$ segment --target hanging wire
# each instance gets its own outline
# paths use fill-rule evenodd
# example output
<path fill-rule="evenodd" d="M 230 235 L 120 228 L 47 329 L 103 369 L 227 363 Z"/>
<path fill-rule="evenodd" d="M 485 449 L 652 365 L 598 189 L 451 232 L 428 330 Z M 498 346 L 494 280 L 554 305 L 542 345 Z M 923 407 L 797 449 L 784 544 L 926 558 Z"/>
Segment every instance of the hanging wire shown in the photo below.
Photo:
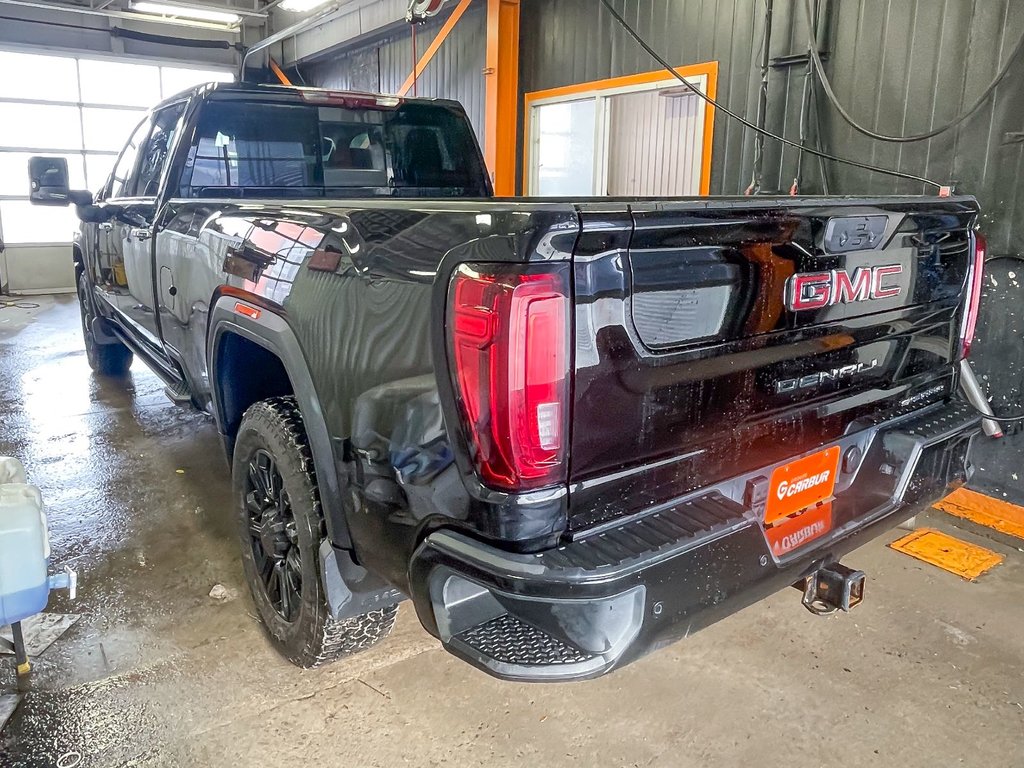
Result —
<path fill-rule="evenodd" d="M 609 0 L 601 0 L 602 5 L 631 38 L 649 55 L 676 79 L 702 100 L 746 127 L 769 138 L 796 149 L 802 148 L 799 143 L 759 127 L 743 116 L 731 110 L 710 97 L 680 74 L 639 35 L 636 31 L 615 9 Z M 925 177 L 865 163 L 842 157 L 808 147 L 803 147 L 804 152 L 835 162 L 894 177 L 917 182 L 935 187 L 941 190 L 945 185 Z"/>
<path fill-rule="evenodd" d="M 909 143 L 923 141 L 936 137 L 956 127 L 974 115 L 992 95 L 1001 82 L 1005 79 L 1015 61 L 1024 50 L 1024 34 L 1022 34 L 1004 65 L 971 107 L 944 124 L 925 133 L 901 136 L 883 134 L 870 129 L 858 123 L 839 101 L 827 76 L 816 45 L 812 43 L 809 48 L 812 63 L 817 76 L 829 101 L 843 120 L 856 131 L 874 140 L 891 143 Z M 804 10 L 810 26 L 813 13 L 810 0 L 804 0 Z"/>

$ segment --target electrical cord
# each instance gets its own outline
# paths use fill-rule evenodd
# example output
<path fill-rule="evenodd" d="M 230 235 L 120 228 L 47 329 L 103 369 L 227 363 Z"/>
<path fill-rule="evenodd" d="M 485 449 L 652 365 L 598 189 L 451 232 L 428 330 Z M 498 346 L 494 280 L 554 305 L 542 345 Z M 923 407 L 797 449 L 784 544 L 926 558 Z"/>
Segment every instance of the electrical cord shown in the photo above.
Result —
<path fill-rule="evenodd" d="M 943 125 L 923 133 L 903 136 L 888 135 L 877 132 L 859 124 L 840 102 L 827 76 L 815 41 L 811 40 L 809 51 L 814 69 L 828 99 L 843 120 L 856 131 L 874 140 L 890 143 L 909 143 L 923 141 L 936 137 L 956 127 L 974 115 L 992 95 L 997 87 L 1008 74 L 1014 62 L 1024 49 L 1024 35 L 1023 33 L 1001 69 L 971 107 Z M 813 15 L 810 0 L 804 0 L 803 5 L 809 26 Z"/>
<path fill-rule="evenodd" d="M 993 413 L 993 414 L 986 413 L 972 404 L 965 398 L 961 398 L 961 400 L 977 413 L 987 419 L 1002 422 L 1017 422 L 1024 421 L 1024 413 L 1010 416 L 1006 416 Z"/>
<path fill-rule="evenodd" d="M 797 142 L 759 127 L 743 116 L 731 110 L 718 102 L 693 85 L 675 70 L 662 56 L 657 53 L 615 9 L 609 0 L 600 0 L 603 6 L 615 20 L 638 45 L 670 74 L 692 92 L 708 104 L 750 129 L 785 145 L 831 161 L 890 176 L 917 182 L 942 189 L 945 185 L 925 177 L 860 162 L 801 145 Z"/>
<path fill-rule="evenodd" d="M 1001 416 L 997 414 L 987 414 L 975 406 L 970 401 L 965 398 L 961 398 L 970 408 L 987 419 L 997 421 L 1015 423 L 1024 422 L 1024 412 L 1011 416 Z M 1019 256 L 1011 254 L 1004 254 L 991 257 L 985 259 L 985 265 L 1001 259 L 1024 260 Z"/>

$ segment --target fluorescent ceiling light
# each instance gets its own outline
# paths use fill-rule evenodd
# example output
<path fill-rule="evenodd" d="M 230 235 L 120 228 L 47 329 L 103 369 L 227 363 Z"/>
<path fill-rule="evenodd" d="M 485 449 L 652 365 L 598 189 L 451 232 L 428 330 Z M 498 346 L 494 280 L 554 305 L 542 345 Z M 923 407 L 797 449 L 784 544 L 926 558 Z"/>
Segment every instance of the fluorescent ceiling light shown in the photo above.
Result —
<path fill-rule="evenodd" d="M 145 0 L 131 3 L 131 9 L 141 13 L 222 23 L 231 25 L 236 24 L 240 21 L 240 16 L 233 13 L 183 5 L 176 5 Z"/>
<path fill-rule="evenodd" d="M 325 4 L 328 0 L 284 0 L 278 5 L 282 10 L 300 13 L 308 12 Z"/>

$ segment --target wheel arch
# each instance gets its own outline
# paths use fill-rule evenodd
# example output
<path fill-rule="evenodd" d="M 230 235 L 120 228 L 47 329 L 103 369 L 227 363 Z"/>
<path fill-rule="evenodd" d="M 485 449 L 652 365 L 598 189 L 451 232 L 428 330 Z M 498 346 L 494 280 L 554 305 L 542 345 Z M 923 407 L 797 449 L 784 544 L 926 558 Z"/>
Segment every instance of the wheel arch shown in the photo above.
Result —
<path fill-rule="evenodd" d="M 230 465 L 241 415 L 255 400 L 282 394 L 293 394 L 302 414 L 317 477 L 328 537 L 334 546 L 351 549 L 351 542 L 341 500 L 341 483 L 336 467 L 333 444 L 309 368 L 297 339 L 281 310 L 251 294 L 218 292 L 211 304 L 207 343 L 207 354 L 213 414 L 223 439 L 227 458 Z M 231 344 L 251 344 L 277 361 L 286 377 L 291 392 L 265 391 L 245 385 L 240 394 L 232 385 L 237 363 L 226 356 Z"/>

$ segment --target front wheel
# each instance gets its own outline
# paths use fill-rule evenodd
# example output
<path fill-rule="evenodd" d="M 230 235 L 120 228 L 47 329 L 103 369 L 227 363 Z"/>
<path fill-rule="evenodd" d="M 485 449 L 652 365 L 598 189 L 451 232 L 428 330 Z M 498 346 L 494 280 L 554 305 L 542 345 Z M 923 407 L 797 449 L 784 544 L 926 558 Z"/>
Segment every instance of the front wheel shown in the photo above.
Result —
<path fill-rule="evenodd" d="M 92 328 L 94 317 L 89 298 L 89 287 L 84 272 L 78 275 L 78 292 L 83 336 L 88 362 L 93 371 L 102 375 L 119 377 L 125 375 L 129 369 L 133 360 L 133 353 L 123 343 L 117 342 L 100 344 L 96 340 Z"/>
<path fill-rule="evenodd" d="M 255 603 L 271 641 L 283 655 L 299 667 L 310 668 L 365 649 L 389 635 L 398 612 L 395 605 L 336 622 L 331 618 L 319 573 L 318 553 L 325 531 L 314 467 L 300 412 L 293 397 L 282 397 L 257 402 L 243 416 L 235 445 L 232 470 L 233 487 L 242 551 L 243 569 Z"/>

